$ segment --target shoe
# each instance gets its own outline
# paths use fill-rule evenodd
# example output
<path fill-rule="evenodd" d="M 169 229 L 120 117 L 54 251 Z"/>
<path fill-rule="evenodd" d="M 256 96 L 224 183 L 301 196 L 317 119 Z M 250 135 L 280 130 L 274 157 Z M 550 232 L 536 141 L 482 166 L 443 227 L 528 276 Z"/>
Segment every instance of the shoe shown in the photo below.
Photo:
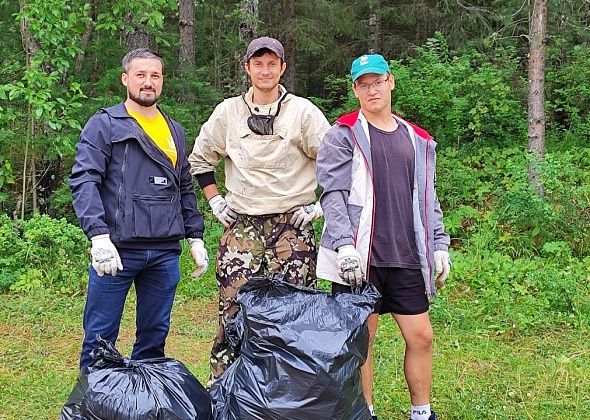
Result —
<path fill-rule="evenodd" d="M 375 415 L 374 414 L 371 418 L 371 420 L 378 420 L 377 416 Z"/>

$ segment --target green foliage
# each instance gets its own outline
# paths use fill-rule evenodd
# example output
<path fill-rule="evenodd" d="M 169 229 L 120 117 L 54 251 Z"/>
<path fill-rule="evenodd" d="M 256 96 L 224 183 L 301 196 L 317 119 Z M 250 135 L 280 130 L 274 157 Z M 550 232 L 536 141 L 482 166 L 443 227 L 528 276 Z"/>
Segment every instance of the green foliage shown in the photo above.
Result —
<path fill-rule="evenodd" d="M 568 135 L 575 137 L 579 141 L 590 136 L 590 83 L 590 45 L 577 45 L 570 49 L 564 54 L 559 55 L 560 47 L 564 49 L 568 47 L 558 45 L 554 48 L 549 50 L 555 58 L 554 65 L 547 73 L 546 87 L 547 97 L 547 107 L 550 120 L 554 120 L 559 136 Z"/>
<path fill-rule="evenodd" d="M 6 291 L 15 280 L 15 270 L 18 270 L 19 265 L 14 251 L 20 249 L 21 245 L 21 240 L 15 226 L 6 215 L 0 214 L 0 290 Z"/>
<path fill-rule="evenodd" d="M 169 112 L 171 116 L 179 122 L 185 127 L 187 141 L 192 145 L 195 137 L 196 137 L 203 122 L 206 121 L 216 105 L 223 99 L 218 92 L 207 80 L 207 70 L 204 68 L 198 68 L 182 77 L 166 79 L 165 84 L 165 95 L 163 95 L 161 102 L 166 112 Z M 181 104 L 185 106 L 178 106 Z"/>
<path fill-rule="evenodd" d="M 540 330 L 550 323 L 578 326 L 590 324 L 590 290 L 588 286 L 590 254 L 588 231 L 590 227 L 590 198 L 587 177 L 590 170 L 590 147 L 571 147 L 566 151 L 548 152 L 541 167 L 542 181 L 546 188 L 544 197 L 539 197 L 529 184 L 524 150 L 513 147 L 478 146 L 467 144 L 459 148 L 448 147 L 439 150 L 437 191 L 445 213 L 445 225 L 452 238 L 454 249 L 451 282 L 457 289 L 452 292 L 464 294 L 470 298 L 473 316 L 489 320 L 489 330 L 504 332 L 516 327 L 530 332 Z"/>
<path fill-rule="evenodd" d="M 48 197 L 48 206 L 51 210 L 51 214 L 58 214 L 62 218 L 66 219 L 70 223 L 77 225 L 78 223 L 72 205 L 72 193 L 70 188 L 68 185 L 66 179 L 60 186 Z"/>
<path fill-rule="evenodd" d="M 459 241 L 467 239 L 482 228 L 486 230 L 493 229 L 497 244 L 490 248 L 515 257 L 526 255 L 539 255 L 545 242 L 565 241 L 575 256 L 582 257 L 590 255 L 590 239 L 586 233 L 590 227 L 590 197 L 587 176 L 590 170 L 590 151 L 587 147 L 547 153 L 541 169 L 542 181 L 545 186 L 545 197 L 539 197 L 528 181 L 527 164 L 523 149 L 513 147 L 474 147 L 468 145 L 460 148 L 444 148 L 439 150 L 437 168 L 437 193 L 445 211 L 445 221 L 452 236 Z"/>
<path fill-rule="evenodd" d="M 487 57 L 472 50 L 462 55 L 452 56 L 443 36 L 437 32 L 435 38 L 430 38 L 424 46 L 417 48 L 418 57 L 402 61 L 392 61 L 391 66 L 396 82 L 396 89 L 394 93 L 394 110 L 430 130 L 441 143 L 473 141 L 487 139 L 497 141 L 507 138 L 518 138 L 524 135 L 526 113 L 524 105 L 518 98 L 515 86 L 509 82 L 516 69 L 517 61 L 509 52 L 495 57 Z"/>
<path fill-rule="evenodd" d="M 352 91 L 351 86 L 351 80 L 349 76 L 343 77 L 338 77 L 331 75 L 325 79 L 325 87 L 324 85 L 325 96 L 321 98 L 314 97 L 310 98 L 324 113 L 329 122 L 333 122 L 341 116 L 358 108 L 359 104 Z"/>
<path fill-rule="evenodd" d="M 66 127 L 79 130 L 81 125 L 73 116 L 74 112 L 82 106 L 81 100 L 85 98 L 79 83 L 73 82 L 66 87 L 62 82 L 76 54 L 80 52 L 79 40 L 87 19 L 88 3 L 79 8 L 72 5 L 70 1 L 62 0 L 49 2 L 37 0 L 28 2 L 13 16 L 17 22 L 26 22 L 28 30 L 37 46 L 30 61 L 23 63 L 19 68 L 12 64 L 12 70 L 21 73 L 21 79 L 0 86 L 0 99 L 15 102 L 24 101 L 28 117 L 40 123 L 45 123 L 51 131 L 59 132 Z M 60 135 L 51 138 L 50 152 L 60 154 L 66 150 L 69 142 Z"/>
<path fill-rule="evenodd" d="M 105 4 L 105 10 L 99 12 L 97 17 L 96 30 L 101 31 L 110 32 L 113 36 L 119 31 L 126 33 L 133 33 L 139 31 L 144 32 L 154 37 L 156 43 L 166 45 L 169 43 L 165 31 L 163 30 L 165 14 L 176 11 L 178 6 L 177 2 L 166 0 L 155 0 L 148 2 L 140 0 L 128 0 L 124 1 L 114 1 L 110 4 Z"/>
<path fill-rule="evenodd" d="M 559 323 L 576 327 L 590 325 L 590 290 L 588 283 L 590 257 L 575 259 L 568 255 L 570 251 L 566 243 L 547 243 L 544 248 L 545 257 L 512 258 L 499 252 L 486 249 L 477 250 L 475 241 L 467 251 L 453 254 L 453 276 L 461 293 L 472 297 L 474 316 L 480 316 L 484 319 L 494 320 L 494 324 L 489 326 L 490 330 L 501 331 L 514 327 L 531 332 L 545 328 L 548 323 Z"/>
<path fill-rule="evenodd" d="M 517 253 L 529 251 L 540 252 L 546 242 L 563 241 L 568 244 L 574 254 L 581 257 L 590 255 L 590 239 L 587 234 L 590 227 L 590 188 L 587 182 L 587 175 L 590 168 L 590 150 L 583 148 L 557 154 L 548 153 L 545 157 L 541 170 L 543 183 L 545 187 L 545 197 L 539 197 L 529 184 L 524 166 L 520 166 L 518 171 L 513 172 L 514 185 L 511 189 L 499 194 L 498 206 L 496 210 L 500 222 L 504 224 L 504 242 Z"/>
<path fill-rule="evenodd" d="M 33 58 L 31 67 L 43 67 L 46 73 L 54 73 L 61 74 L 70 67 L 71 61 L 80 50 L 79 39 L 84 29 L 88 14 L 89 4 L 85 3 L 79 7 L 68 0 L 55 0 L 51 1 L 32 0 L 23 3 L 21 10 L 13 16 L 17 22 L 26 21 L 28 30 L 34 37 L 39 48 Z"/>
<path fill-rule="evenodd" d="M 0 215 L 0 289 L 5 290 L 9 289 L 14 292 L 29 292 L 41 288 L 49 288 L 67 294 L 77 293 L 84 290 L 87 276 L 88 259 L 83 256 L 87 254 L 88 242 L 80 229 L 70 224 L 64 219 L 53 219 L 45 215 L 34 217 L 24 222 L 14 222 L 4 215 Z"/>
<path fill-rule="evenodd" d="M 5 187 L 10 184 L 14 184 L 14 181 L 11 163 L 5 159 L 1 154 L 0 156 L 0 203 L 6 200 L 7 196 L 5 192 Z"/>

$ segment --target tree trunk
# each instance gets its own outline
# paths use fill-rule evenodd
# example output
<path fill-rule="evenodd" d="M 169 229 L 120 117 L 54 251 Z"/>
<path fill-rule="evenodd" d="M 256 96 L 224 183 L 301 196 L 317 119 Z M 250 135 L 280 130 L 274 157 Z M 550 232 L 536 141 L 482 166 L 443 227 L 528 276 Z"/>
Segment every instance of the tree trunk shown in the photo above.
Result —
<path fill-rule="evenodd" d="M 28 28 L 29 23 L 26 19 L 22 19 L 20 23 L 20 28 L 21 38 L 24 50 L 25 50 L 27 67 L 31 65 L 32 60 L 36 54 L 39 49 L 39 45 L 35 39 L 31 34 Z M 20 5 L 21 11 L 26 5 L 26 1 L 20 0 Z"/>
<path fill-rule="evenodd" d="M 296 76 L 296 52 L 295 29 L 295 0 L 282 0 L 283 8 L 283 17 L 285 21 L 284 45 L 285 51 L 286 70 L 282 78 L 282 82 L 288 91 L 295 92 Z"/>
<path fill-rule="evenodd" d="M 136 30 L 135 32 L 131 32 L 127 34 L 125 43 L 128 50 L 132 50 L 140 48 L 150 48 L 151 42 L 151 37 L 146 33 L 142 31 Z"/>
<path fill-rule="evenodd" d="M 89 0 L 89 18 L 86 24 L 85 29 L 80 41 L 81 50 L 76 56 L 74 70 L 75 74 L 77 74 L 81 71 L 85 55 L 85 51 L 91 39 L 93 34 L 96 16 L 96 9 L 95 0 Z"/>
<path fill-rule="evenodd" d="M 211 28 L 210 39 L 212 43 L 213 61 L 213 84 L 216 89 L 221 90 L 222 88 L 222 75 L 221 68 L 220 64 L 222 55 L 220 45 L 221 47 L 221 38 L 217 34 L 221 32 L 221 22 L 215 19 L 215 10 L 213 6 L 209 5 L 208 7 L 210 12 Z"/>
<path fill-rule="evenodd" d="M 179 0 L 179 33 L 180 37 L 179 58 L 179 68 L 183 74 L 195 66 L 195 28 L 194 24 L 195 20 L 195 0 Z"/>
<path fill-rule="evenodd" d="M 259 12 L 259 0 L 242 0 L 240 4 L 240 10 L 242 18 L 239 27 L 239 33 L 241 44 L 244 45 L 244 53 L 248 43 L 257 36 Z M 249 88 L 250 82 L 247 74 L 243 71 L 237 74 L 242 74 L 241 83 L 243 92 Z"/>
<path fill-rule="evenodd" d="M 27 108 L 27 132 L 23 165 L 22 178 L 22 186 L 20 203 L 21 207 L 21 220 L 24 220 L 26 205 L 27 183 L 27 174 L 29 170 L 29 159 L 34 160 L 29 157 L 29 147 L 31 150 L 31 156 L 33 155 L 34 151 L 31 143 L 34 136 L 34 130 L 36 122 L 33 109 L 30 102 Z M 20 23 L 20 29 L 22 45 L 25 52 L 26 67 L 30 68 L 33 60 L 39 48 L 39 44 L 29 31 L 28 26 L 29 22 L 24 18 Z M 22 0 L 19 2 L 21 10 L 26 6 L 26 1 Z M 33 208 L 36 208 L 36 202 L 33 202 Z"/>
<path fill-rule="evenodd" d="M 132 23 L 133 31 L 126 34 L 125 45 L 128 50 L 133 50 L 139 48 L 150 48 L 153 43 L 152 37 L 147 33 L 140 29 L 144 26 L 141 22 L 134 20 L 133 14 L 129 12 L 126 17 L 127 21 Z"/>
<path fill-rule="evenodd" d="M 544 196 L 544 189 L 540 178 L 541 174 L 541 166 L 545 152 L 545 111 L 544 106 L 545 102 L 544 89 L 545 67 L 545 59 L 544 55 L 546 39 L 547 0 L 534 0 L 533 9 L 530 25 L 530 31 L 529 40 L 530 44 L 529 57 L 528 111 L 528 151 L 530 158 L 528 169 L 529 181 L 540 196 Z"/>
<path fill-rule="evenodd" d="M 379 53 L 381 47 L 380 45 L 381 39 L 380 10 L 381 6 L 379 0 L 373 0 L 369 2 L 370 11 L 369 20 L 370 41 L 369 48 L 369 53 Z"/>

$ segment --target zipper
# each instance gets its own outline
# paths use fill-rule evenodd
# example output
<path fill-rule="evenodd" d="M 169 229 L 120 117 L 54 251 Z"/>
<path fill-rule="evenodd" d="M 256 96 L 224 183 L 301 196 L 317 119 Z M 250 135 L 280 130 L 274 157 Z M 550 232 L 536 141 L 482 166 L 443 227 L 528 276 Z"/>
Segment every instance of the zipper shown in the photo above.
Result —
<path fill-rule="evenodd" d="M 367 167 L 367 172 L 369 173 L 369 177 L 373 186 L 373 203 L 372 207 L 371 228 L 371 235 L 369 240 L 369 244 L 367 258 L 367 263 L 365 276 L 365 280 L 368 284 L 369 280 L 370 266 L 370 262 L 372 251 L 372 246 L 374 231 L 375 209 L 375 190 L 372 173 L 369 169 L 368 159 L 363 152 L 361 147 L 355 134 L 352 127 L 349 127 L 350 131 L 361 156 L 362 156 Z M 355 248 L 357 243 L 358 229 L 354 236 Z M 354 157 L 354 149 L 353 151 L 353 159 Z"/>
<path fill-rule="evenodd" d="M 127 142 L 126 141 L 123 161 L 121 169 L 121 182 L 119 185 L 119 187 L 117 195 L 117 206 L 115 214 L 115 220 L 118 225 L 119 222 L 119 216 L 121 205 L 121 195 L 124 183 L 125 177 L 126 164 L 128 153 L 129 143 Z"/>
<path fill-rule="evenodd" d="M 430 141 L 426 141 L 426 148 L 425 181 L 425 187 L 424 210 L 424 215 L 425 225 L 424 229 L 425 233 L 425 238 L 426 260 L 428 265 L 429 275 L 428 283 L 430 290 L 428 291 L 431 295 L 434 294 L 433 281 L 432 264 L 430 260 L 429 243 L 429 235 L 428 212 L 428 206 L 427 208 L 428 201 L 429 179 L 428 175 L 429 159 L 429 151 Z"/>
<path fill-rule="evenodd" d="M 154 195 L 144 194 L 134 193 L 132 198 L 145 199 L 155 201 L 159 201 L 166 202 L 168 201 L 173 202 L 175 197 L 174 195 L 158 196 Z"/>
<path fill-rule="evenodd" d="M 148 157 L 163 167 L 172 172 L 174 180 L 175 180 L 179 186 L 179 177 L 177 173 L 176 168 L 172 163 L 157 146 L 149 137 L 141 127 L 137 121 L 133 118 L 134 124 L 133 126 L 135 138 Z M 173 128 L 171 128 L 171 124 L 168 124 L 168 120 L 166 116 L 164 116 L 176 147 L 176 142 L 174 139 Z M 181 152 L 180 154 L 177 148 L 177 164 L 179 163 Z M 152 149 L 154 150 L 147 150 Z"/>

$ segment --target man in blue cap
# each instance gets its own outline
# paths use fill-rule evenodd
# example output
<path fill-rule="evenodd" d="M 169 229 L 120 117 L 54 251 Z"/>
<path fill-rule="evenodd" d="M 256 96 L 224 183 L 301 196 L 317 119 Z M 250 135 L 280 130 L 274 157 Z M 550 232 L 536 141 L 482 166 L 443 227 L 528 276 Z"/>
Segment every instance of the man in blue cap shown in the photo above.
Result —
<path fill-rule="evenodd" d="M 433 334 L 428 312 L 430 298 L 436 294 L 435 283 L 442 286 L 450 271 L 449 236 L 445 234 L 440 206 L 435 189 L 435 141 L 425 130 L 391 113 L 391 99 L 395 83 L 388 64 L 380 54 L 362 55 L 353 61 L 351 71 L 353 92 L 360 102 L 360 109 L 339 118 L 324 138 L 318 152 L 317 165 L 318 182 L 323 190 L 321 201 L 325 222 L 318 255 L 317 277 L 331 280 L 333 293 L 351 292 L 351 287 L 360 287 L 365 279 L 376 286 L 382 296 L 368 322 L 370 341 L 368 358 L 361 370 L 364 392 L 373 420 L 377 418 L 373 410 L 372 391 L 373 374 L 371 353 L 380 314 L 391 313 L 398 325 L 405 341 L 404 371 L 411 399 L 410 419 L 415 420 L 435 420 L 436 416 L 429 403 L 432 373 L 432 348 Z"/>

